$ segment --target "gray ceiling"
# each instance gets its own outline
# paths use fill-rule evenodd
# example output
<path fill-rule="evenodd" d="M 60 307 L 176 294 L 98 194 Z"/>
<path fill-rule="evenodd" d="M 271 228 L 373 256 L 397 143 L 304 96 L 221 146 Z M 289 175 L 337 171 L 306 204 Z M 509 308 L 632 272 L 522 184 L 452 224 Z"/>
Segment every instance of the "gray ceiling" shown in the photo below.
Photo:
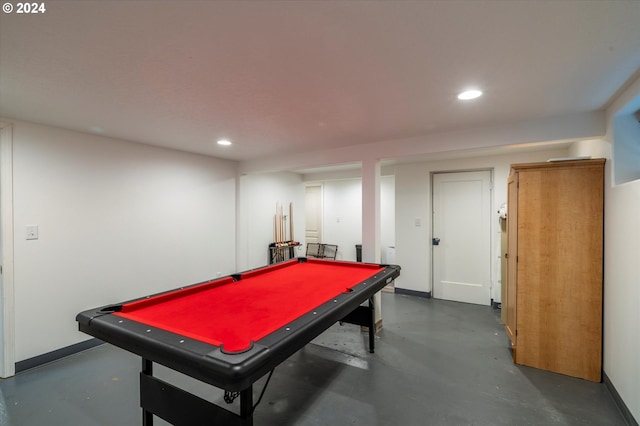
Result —
<path fill-rule="evenodd" d="M 471 1 L 47 1 L 45 14 L 0 14 L 0 116 L 14 118 L 240 161 L 293 152 L 327 149 L 530 119 L 601 110 L 640 68 L 640 1 Z M 469 86 L 479 86 L 486 94 L 477 101 L 459 102 L 456 93 Z M 215 140 L 225 137 L 235 143 L 226 149 L 216 145 Z"/>

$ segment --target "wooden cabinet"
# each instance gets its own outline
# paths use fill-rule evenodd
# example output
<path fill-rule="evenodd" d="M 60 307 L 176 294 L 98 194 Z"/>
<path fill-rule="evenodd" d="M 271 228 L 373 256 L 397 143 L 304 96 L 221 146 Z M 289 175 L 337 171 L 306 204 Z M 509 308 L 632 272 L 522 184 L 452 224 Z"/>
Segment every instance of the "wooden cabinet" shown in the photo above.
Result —
<path fill-rule="evenodd" d="M 603 219 L 604 159 L 595 159 L 513 165 L 508 181 L 507 226 L 507 283 L 505 328 L 513 346 L 514 362 L 520 364 L 599 382 L 601 378 L 602 352 Z"/>

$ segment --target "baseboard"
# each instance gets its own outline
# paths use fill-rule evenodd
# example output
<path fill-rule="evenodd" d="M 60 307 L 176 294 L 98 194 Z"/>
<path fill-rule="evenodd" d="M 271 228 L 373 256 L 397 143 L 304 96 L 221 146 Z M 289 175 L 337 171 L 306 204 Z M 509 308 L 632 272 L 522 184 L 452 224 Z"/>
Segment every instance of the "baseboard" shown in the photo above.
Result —
<path fill-rule="evenodd" d="M 404 289 L 396 287 L 395 289 L 395 293 L 400 294 L 413 296 L 425 298 L 431 298 L 431 292 L 425 292 L 412 290 Z"/>
<path fill-rule="evenodd" d="M 65 357 L 94 347 L 102 344 L 105 342 L 94 338 L 44 354 L 15 363 L 15 369 L 17 373 L 33 368 L 58 360 Z"/>
<path fill-rule="evenodd" d="M 622 415 L 625 421 L 628 426 L 639 426 L 638 422 L 628 408 L 610 380 L 604 371 L 602 373 L 603 382 L 609 391 L 618 409 Z"/>

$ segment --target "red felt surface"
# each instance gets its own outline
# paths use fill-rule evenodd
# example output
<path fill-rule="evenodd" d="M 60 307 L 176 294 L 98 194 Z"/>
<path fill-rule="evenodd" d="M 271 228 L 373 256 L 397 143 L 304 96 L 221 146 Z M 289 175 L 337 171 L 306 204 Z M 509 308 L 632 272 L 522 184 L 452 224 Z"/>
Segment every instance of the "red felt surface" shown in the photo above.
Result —
<path fill-rule="evenodd" d="M 244 274 L 240 281 L 234 282 L 227 278 L 124 305 L 122 311 L 114 314 L 217 346 L 223 345 L 225 351 L 236 352 L 248 349 L 253 341 L 257 341 L 384 269 L 375 265 L 325 261 L 310 259 L 303 264 L 296 261 L 283 263 Z"/>

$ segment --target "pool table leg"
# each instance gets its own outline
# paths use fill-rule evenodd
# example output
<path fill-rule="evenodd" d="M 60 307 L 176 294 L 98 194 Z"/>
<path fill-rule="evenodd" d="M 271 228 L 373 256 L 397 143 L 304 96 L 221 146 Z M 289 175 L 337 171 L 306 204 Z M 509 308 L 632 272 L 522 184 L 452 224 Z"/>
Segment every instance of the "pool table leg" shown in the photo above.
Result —
<path fill-rule="evenodd" d="M 340 320 L 341 324 L 343 322 L 358 325 L 362 327 L 367 327 L 369 331 L 369 353 L 375 353 L 375 306 L 373 297 L 371 297 L 368 302 L 368 306 L 362 305 L 359 306 L 345 317 Z"/>
<path fill-rule="evenodd" d="M 370 353 L 375 353 L 375 306 L 373 296 L 369 300 L 369 307 L 371 311 L 369 327 L 369 349 Z"/>
<path fill-rule="evenodd" d="M 153 376 L 153 362 L 142 357 L 142 373 L 149 376 Z M 153 426 L 153 414 L 143 408 L 142 417 L 142 426 Z"/>
<path fill-rule="evenodd" d="M 245 389 L 241 390 L 240 395 L 240 417 L 242 420 L 242 426 L 253 426 L 253 390 L 252 385 Z"/>

